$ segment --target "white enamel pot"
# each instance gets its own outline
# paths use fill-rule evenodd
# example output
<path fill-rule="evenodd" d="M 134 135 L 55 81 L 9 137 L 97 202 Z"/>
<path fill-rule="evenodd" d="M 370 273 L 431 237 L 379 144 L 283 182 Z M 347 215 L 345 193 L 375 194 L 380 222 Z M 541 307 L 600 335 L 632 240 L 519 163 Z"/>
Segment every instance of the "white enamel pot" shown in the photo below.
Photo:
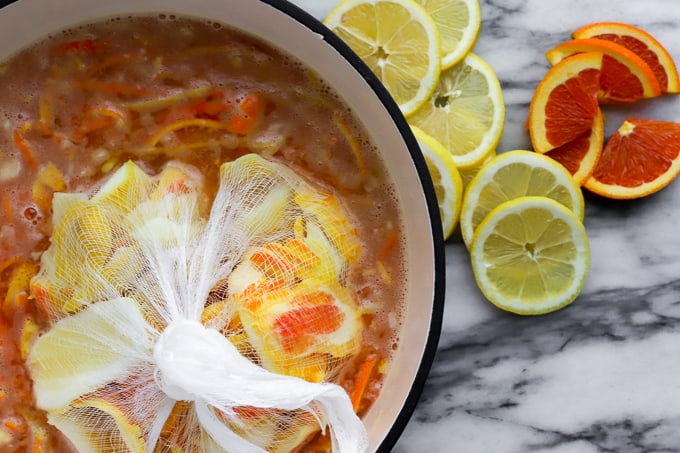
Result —
<path fill-rule="evenodd" d="M 283 0 L 18 0 L 0 9 L 0 61 L 54 31 L 107 17 L 135 14 L 167 13 L 215 20 L 259 37 L 299 59 L 318 73 L 344 100 L 363 123 L 382 157 L 388 174 L 395 183 L 397 199 L 403 215 L 403 230 L 405 235 L 406 303 L 398 344 L 380 396 L 363 419 L 368 431 L 371 451 L 387 452 L 392 448 L 406 425 L 417 403 L 434 357 L 439 337 L 444 301 L 444 247 L 435 195 L 423 158 L 405 120 L 395 103 L 375 76 L 349 48 L 318 21 L 297 7 Z"/>

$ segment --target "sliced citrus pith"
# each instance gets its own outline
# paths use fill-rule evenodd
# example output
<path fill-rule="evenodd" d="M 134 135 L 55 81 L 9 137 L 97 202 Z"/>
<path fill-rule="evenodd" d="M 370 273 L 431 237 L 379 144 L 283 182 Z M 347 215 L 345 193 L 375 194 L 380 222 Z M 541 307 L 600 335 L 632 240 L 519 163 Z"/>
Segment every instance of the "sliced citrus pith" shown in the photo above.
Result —
<path fill-rule="evenodd" d="M 536 152 L 544 153 L 580 138 L 592 130 L 594 122 L 600 111 L 597 99 L 600 71 L 603 55 L 596 52 L 587 52 L 568 57 L 551 67 L 536 89 L 530 104 L 528 126 L 533 147 Z"/>
<path fill-rule="evenodd" d="M 652 70 L 642 58 L 623 46 L 610 41 L 598 39 L 577 39 L 562 43 L 547 52 L 546 56 L 549 62 L 554 65 L 565 58 L 578 53 L 589 52 L 598 52 L 603 54 L 600 78 L 599 101 L 603 103 L 621 104 L 630 103 L 643 98 L 651 98 L 661 94 L 661 88 Z"/>
<path fill-rule="evenodd" d="M 567 143 L 548 151 L 544 154 L 563 165 L 572 176 L 575 184 L 581 186 L 590 176 L 593 172 L 602 152 L 604 141 L 604 124 L 602 112 L 598 111 L 593 121 L 592 127 L 589 131 Z"/>
<path fill-rule="evenodd" d="M 524 150 L 515 150 L 499 154 L 483 167 L 467 186 L 459 220 L 462 237 L 466 245 L 470 246 L 475 231 L 491 211 L 504 202 L 525 196 L 544 196 L 555 200 L 570 209 L 580 221 L 584 216 L 584 202 L 581 190 L 574 182 L 568 171 L 560 164 L 547 156 Z"/>
<path fill-rule="evenodd" d="M 590 249 L 585 229 L 577 217 L 568 209 L 558 202 L 546 197 L 522 197 L 504 203 L 495 208 L 480 225 L 475 234 L 470 250 L 473 271 L 478 285 L 485 297 L 499 308 L 519 314 L 536 315 L 551 312 L 570 304 L 578 296 L 584 285 L 588 272 L 590 260 Z"/>
<path fill-rule="evenodd" d="M 656 192 L 667 186 L 680 172 L 680 124 L 672 122 L 628 118 L 608 141 L 593 173 L 584 185 L 588 190 L 605 197 L 619 199 L 628 199 L 639 198 Z"/>
<path fill-rule="evenodd" d="M 408 119 L 410 124 L 417 126 L 440 142 L 452 155 L 459 169 L 465 169 L 476 166 L 484 160 L 495 148 L 499 142 L 504 125 L 505 109 L 500 83 L 493 70 L 479 56 L 469 53 L 461 62 L 442 72 L 438 83 L 431 97 L 412 115 Z"/>
<path fill-rule="evenodd" d="M 441 40 L 436 24 L 423 8 L 411 0 L 344 0 L 324 19 L 324 24 L 342 39 L 369 67 L 381 81 L 397 103 L 404 114 L 409 115 L 427 100 L 437 83 L 441 64 Z"/>
<path fill-rule="evenodd" d="M 446 69 L 461 61 L 473 47 L 478 36 L 481 24 L 481 17 L 479 4 L 477 0 L 416 0 L 430 15 L 436 24 L 440 33 L 442 44 L 442 69 Z"/>
<path fill-rule="evenodd" d="M 442 225 L 444 238 L 448 239 L 453 233 L 458 222 L 462 201 L 463 182 L 460 175 L 450 154 L 444 147 L 433 138 L 416 127 L 412 127 L 413 132 L 425 159 L 436 193 Z"/>
<path fill-rule="evenodd" d="M 680 92 L 680 82 L 676 66 L 667 50 L 652 35 L 641 29 L 629 24 L 614 22 L 601 22 L 587 25 L 576 30 L 572 35 L 575 39 L 582 39 L 593 38 L 607 40 L 623 46 L 632 51 L 646 62 L 657 78 L 662 92 L 675 93 Z"/>

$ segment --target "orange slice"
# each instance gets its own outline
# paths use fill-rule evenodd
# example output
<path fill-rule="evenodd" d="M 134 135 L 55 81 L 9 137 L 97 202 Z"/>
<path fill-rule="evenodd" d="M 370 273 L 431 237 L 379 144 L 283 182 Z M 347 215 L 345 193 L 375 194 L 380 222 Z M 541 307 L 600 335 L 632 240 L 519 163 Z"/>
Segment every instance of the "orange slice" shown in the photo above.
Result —
<path fill-rule="evenodd" d="M 546 152 L 545 155 L 555 160 L 564 166 L 569 172 L 577 185 L 583 185 L 593 172 L 600 158 L 602 152 L 604 141 L 604 125 L 603 116 L 599 110 L 593 121 L 591 130 L 579 137 L 565 144 Z"/>
<path fill-rule="evenodd" d="M 576 30 L 572 35 L 575 39 L 582 39 L 593 38 L 610 41 L 623 46 L 632 51 L 646 62 L 655 75 L 662 92 L 675 93 L 680 92 L 680 82 L 676 66 L 667 50 L 651 35 L 645 31 L 632 25 L 613 22 L 601 22 L 587 25 Z"/>
<path fill-rule="evenodd" d="M 630 103 L 645 98 L 655 97 L 661 94 L 661 88 L 653 71 L 643 59 L 630 50 L 618 44 L 609 41 L 598 39 L 577 39 L 562 43 L 547 52 L 546 56 L 551 64 L 555 64 L 567 57 L 578 53 L 589 52 L 598 52 L 603 54 L 600 81 L 600 88 L 598 96 L 601 103 L 622 104 Z"/>
<path fill-rule="evenodd" d="M 608 198 L 623 199 L 639 198 L 656 192 L 668 185 L 680 172 L 680 123 L 652 120 L 644 120 L 629 118 L 622 125 L 610 138 L 592 175 L 585 183 L 585 187 L 595 193 Z"/>
<path fill-rule="evenodd" d="M 586 52 L 564 59 L 551 68 L 537 87 L 530 105 L 528 126 L 534 151 L 545 153 L 589 134 L 600 111 L 597 99 L 600 75 L 603 58 L 602 53 Z"/>

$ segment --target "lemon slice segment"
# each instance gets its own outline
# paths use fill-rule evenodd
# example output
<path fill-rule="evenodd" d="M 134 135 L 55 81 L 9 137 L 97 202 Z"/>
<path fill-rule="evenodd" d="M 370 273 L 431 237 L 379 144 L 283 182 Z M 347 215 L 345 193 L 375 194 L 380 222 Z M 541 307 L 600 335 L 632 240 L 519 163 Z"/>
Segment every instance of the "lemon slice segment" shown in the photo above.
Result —
<path fill-rule="evenodd" d="M 100 453 L 104 451 L 119 452 L 142 453 L 146 452 L 146 444 L 141 427 L 133 421 L 117 404 L 98 397 L 89 397 L 74 401 L 65 412 L 53 412 L 48 414 L 48 421 L 70 440 L 79 453 Z M 102 450 L 101 441 L 102 437 L 106 439 L 108 449 Z"/>
<path fill-rule="evenodd" d="M 430 98 L 412 115 L 408 118 L 409 123 L 418 127 L 444 145 L 452 155 L 459 170 L 478 166 L 498 144 L 504 126 L 505 108 L 500 84 L 493 70 L 479 56 L 469 53 L 460 63 L 442 72 L 438 84 Z"/>
<path fill-rule="evenodd" d="M 430 97 L 437 83 L 441 65 L 441 41 L 437 26 L 425 10 L 412 0 L 344 0 L 324 19 L 324 24 L 343 40 L 369 67 L 373 71 L 396 101 L 404 115 L 411 114 Z"/>
<path fill-rule="evenodd" d="M 416 127 L 411 127 L 425 160 L 434 186 L 439 208 L 444 237 L 446 239 L 452 235 L 458 222 L 462 201 L 463 182 L 450 154 L 444 147 L 433 138 Z"/>
<path fill-rule="evenodd" d="M 570 304 L 578 296 L 584 285 L 588 272 L 590 260 L 590 251 L 585 229 L 579 219 L 568 209 L 561 204 L 547 197 L 530 197 L 518 198 L 504 203 L 495 208 L 482 223 L 475 234 L 470 251 L 473 271 L 477 284 L 486 298 L 501 309 L 519 314 L 534 315 L 551 312 Z"/>
<path fill-rule="evenodd" d="M 570 209 L 580 221 L 584 217 L 584 203 L 583 194 L 569 173 L 563 166 L 547 156 L 526 150 L 515 150 L 499 154 L 480 169 L 467 186 L 461 210 L 460 223 L 461 234 L 465 243 L 469 248 L 475 230 L 495 207 L 506 201 L 525 196 L 544 196 L 555 200 Z"/>
<path fill-rule="evenodd" d="M 118 298 L 93 304 L 79 312 L 56 323 L 49 331 L 38 338 L 29 353 L 27 364 L 33 380 L 37 404 L 41 409 L 49 411 L 60 410 L 82 395 L 86 394 L 107 383 L 125 376 L 131 368 L 143 362 L 151 348 L 149 328 L 137 302 L 128 298 Z"/>
<path fill-rule="evenodd" d="M 416 0 L 430 15 L 436 24 L 440 33 L 442 44 L 442 69 L 446 69 L 461 61 L 474 45 L 478 36 L 481 25 L 481 17 L 479 4 L 478 0 Z"/>

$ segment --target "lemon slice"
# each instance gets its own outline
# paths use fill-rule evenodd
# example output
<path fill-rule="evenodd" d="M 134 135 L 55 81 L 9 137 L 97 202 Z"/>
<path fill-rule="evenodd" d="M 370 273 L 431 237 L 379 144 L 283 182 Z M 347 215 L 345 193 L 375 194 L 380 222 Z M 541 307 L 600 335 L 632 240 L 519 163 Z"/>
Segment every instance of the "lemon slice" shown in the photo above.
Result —
<path fill-rule="evenodd" d="M 503 202 L 524 196 L 545 196 L 557 201 L 573 211 L 579 220 L 583 220 L 584 210 L 583 194 L 572 178 L 570 174 L 563 166 L 552 159 L 541 154 L 523 150 L 515 150 L 501 153 L 480 169 L 467 186 L 461 210 L 460 223 L 461 234 L 466 245 L 470 247 L 475 229 L 494 208 Z"/>
<path fill-rule="evenodd" d="M 450 154 L 444 147 L 433 138 L 416 127 L 411 128 L 417 140 L 424 157 L 433 182 L 439 207 L 439 211 L 442 223 L 443 233 L 445 239 L 451 236 L 458 222 L 462 201 L 462 193 L 463 185 L 461 177 Z"/>
<path fill-rule="evenodd" d="M 97 453 L 102 451 L 101 445 L 102 439 L 106 439 L 106 443 L 109 448 L 103 451 L 142 453 L 146 452 L 146 443 L 140 426 L 132 421 L 124 412 L 120 401 L 116 403 L 97 397 L 89 397 L 74 401 L 65 412 L 58 412 L 48 413 L 48 421 L 67 437 L 79 453 Z"/>
<path fill-rule="evenodd" d="M 56 323 L 49 331 L 38 338 L 30 351 L 27 362 L 34 384 L 34 391 L 39 408 L 49 411 L 63 409 L 71 402 L 105 384 L 126 375 L 130 369 L 144 361 L 146 352 L 151 350 L 147 324 L 137 302 L 128 298 L 118 298 L 93 304 L 81 311 Z"/>
<path fill-rule="evenodd" d="M 104 206 L 108 206 L 121 209 L 126 213 L 132 212 L 133 207 L 147 199 L 152 187 L 152 180 L 144 171 L 131 161 L 127 161 L 103 185 L 92 198 L 92 202 Z"/>
<path fill-rule="evenodd" d="M 501 309 L 519 314 L 534 315 L 551 312 L 570 304 L 579 294 L 586 280 L 590 261 L 590 251 L 585 229 L 573 212 L 554 200 L 546 197 L 528 196 L 508 201 L 495 208 L 482 223 L 475 234 L 470 250 L 473 272 L 479 288 L 488 300 Z"/>
<path fill-rule="evenodd" d="M 324 24 L 336 34 L 363 60 L 382 82 L 399 106 L 404 115 L 411 114 L 430 97 L 437 83 L 441 65 L 441 40 L 436 24 L 426 11 L 412 0 L 344 0 L 324 19 Z"/>
<path fill-rule="evenodd" d="M 418 127 L 432 136 L 450 151 L 459 169 L 465 169 L 479 165 L 495 147 L 500 139 L 504 124 L 505 108 L 500 84 L 493 70 L 479 56 L 469 53 L 460 63 L 442 72 L 438 84 L 430 98 L 412 115 L 408 117 L 409 123 Z"/>
<path fill-rule="evenodd" d="M 477 0 L 414 0 L 428 12 L 436 24 L 440 33 L 442 44 L 442 69 L 446 69 L 461 61 L 474 45 L 479 34 L 481 23 L 481 17 L 479 4 Z"/>

